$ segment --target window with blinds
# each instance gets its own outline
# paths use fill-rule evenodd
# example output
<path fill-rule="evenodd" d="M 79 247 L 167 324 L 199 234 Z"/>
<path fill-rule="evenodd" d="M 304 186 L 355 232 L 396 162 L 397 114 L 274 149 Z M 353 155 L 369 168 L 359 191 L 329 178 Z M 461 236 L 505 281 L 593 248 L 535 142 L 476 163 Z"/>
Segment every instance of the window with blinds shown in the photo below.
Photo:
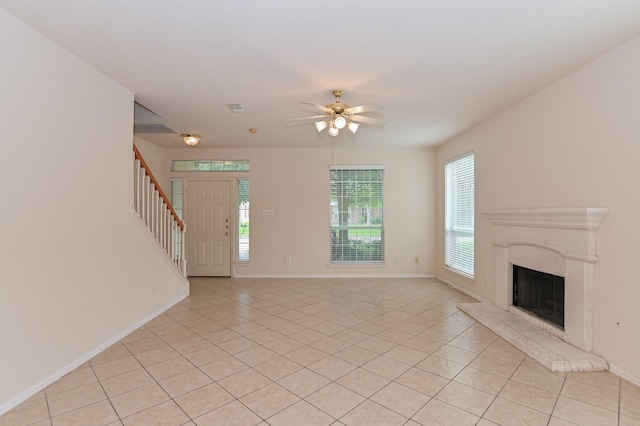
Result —
<path fill-rule="evenodd" d="M 238 244 L 237 261 L 248 262 L 249 260 L 249 233 L 250 229 L 249 222 L 250 215 L 249 214 L 249 179 L 242 178 L 237 180 L 238 187 L 237 206 L 238 228 Z"/>
<path fill-rule="evenodd" d="M 183 182 L 182 178 L 170 178 L 170 187 L 171 199 L 170 201 L 174 210 L 180 219 L 181 221 L 183 218 Z"/>
<path fill-rule="evenodd" d="M 448 162 L 445 166 L 445 266 L 470 277 L 474 277 L 474 216 L 475 212 L 474 201 L 474 152 Z"/>
<path fill-rule="evenodd" d="M 331 246 L 330 261 L 335 264 L 344 263 L 384 263 L 383 192 L 383 166 L 333 166 L 330 171 L 330 220 Z"/>
<path fill-rule="evenodd" d="M 172 160 L 172 164 L 171 171 L 176 172 L 220 172 L 249 171 L 249 160 Z"/>

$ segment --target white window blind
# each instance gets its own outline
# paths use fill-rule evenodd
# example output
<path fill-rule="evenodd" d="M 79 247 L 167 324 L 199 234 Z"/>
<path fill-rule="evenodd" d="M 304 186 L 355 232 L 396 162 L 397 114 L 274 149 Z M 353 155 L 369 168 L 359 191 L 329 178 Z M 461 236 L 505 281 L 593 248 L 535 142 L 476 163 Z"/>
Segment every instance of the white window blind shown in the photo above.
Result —
<path fill-rule="evenodd" d="M 174 210 L 180 219 L 182 220 L 183 216 L 183 182 L 182 178 L 170 178 L 170 187 L 171 199 L 170 201 Z"/>
<path fill-rule="evenodd" d="M 249 255 L 249 238 L 250 228 L 249 217 L 250 219 L 249 210 L 250 205 L 249 200 L 249 179 L 242 178 L 237 180 L 238 186 L 237 206 L 238 228 L 238 246 L 237 259 L 238 261 L 247 262 L 250 260 Z"/>
<path fill-rule="evenodd" d="M 474 198 L 475 180 L 474 173 L 474 154 L 470 153 L 447 163 L 445 167 L 445 266 L 469 276 L 474 277 L 474 217 L 475 213 Z"/>
<path fill-rule="evenodd" d="M 330 202 L 331 263 L 379 263 L 384 262 L 383 192 L 383 168 L 378 166 L 333 166 L 330 172 L 330 185 L 331 189 Z"/>

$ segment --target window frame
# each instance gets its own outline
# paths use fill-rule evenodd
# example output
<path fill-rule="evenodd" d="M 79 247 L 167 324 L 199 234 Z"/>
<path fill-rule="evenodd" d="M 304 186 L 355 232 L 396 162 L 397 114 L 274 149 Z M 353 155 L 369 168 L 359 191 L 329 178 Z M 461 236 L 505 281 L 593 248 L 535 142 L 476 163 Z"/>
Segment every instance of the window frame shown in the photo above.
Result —
<path fill-rule="evenodd" d="M 241 177 L 236 179 L 236 213 L 237 217 L 236 238 L 237 244 L 235 256 L 238 263 L 249 263 L 251 258 L 250 257 L 250 179 L 247 177 Z M 244 199 L 241 188 L 241 183 L 246 182 L 247 187 L 246 192 L 246 206 L 242 207 L 242 200 Z M 246 216 L 246 223 L 245 232 L 241 232 L 243 220 Z M 246 244 L 241 242 L 241 235 L 246 235 Z M 243 255 L 243 249 L 246 245 L 246 256 Z"/>
<path fill-rule="evenodd" d="M 250 172 L 250 164 L 249 160 L 219 160 L 205 159 L 191 160 L 173 159 L 171 162 L 171 172 L 241 172 Z"/>
<path fill-rule="evenodd" d="M 475 279 L 475 153 L 472 151 L 449 160 L 444 166 L 444 188 L 445 210 L 444 243 L 445 267 L 452 271 L 470 279 Z M 464 163 L 470 161 L 470 165 Z M 469 189 L 469 178 L 471 187 Z"/>
<path fill-rule="evenodd" d="M 169 177 L 170 193 L 170 200 L 172 207 L 181 221 L 183 220 L 184 206 L 184 182 L 183 178 L 179 177 Z"/>
<path fill-rule="evenodd" d="M 348 265 L 381 265 L 385 263 L 384 195 L 384 167 L 380 165 L 332 165 L 329 171 L 329 230 L 330 234 L 329 255 L 329 265 L 333 266 Z M 341 182 L 342 187 L 349 184 L 351 190 L 357 191 L 348 196 L 335 195 L 336 182 Z M 342 212 L 340 205 L 346 201 L 349 205 L 347 211 L 342 205 Z M 344 180 L 345 175 L 357 178 L 354 180 Z M 372 180 L 372 175 L 379 175 L 378 179 Z M 369 173 L 369 180 L 363 180 Z M 357 204 L 358 200 L 367 205 Z M 365 220 L 366 224 L 360 224 L 361 220 Z M 340 172 L 340 176 L 335 176 L 336 172 Z M 368 184 L 368 190 L 364 189 Z M 355 238 L 350 237 L 355 234 Z"/>

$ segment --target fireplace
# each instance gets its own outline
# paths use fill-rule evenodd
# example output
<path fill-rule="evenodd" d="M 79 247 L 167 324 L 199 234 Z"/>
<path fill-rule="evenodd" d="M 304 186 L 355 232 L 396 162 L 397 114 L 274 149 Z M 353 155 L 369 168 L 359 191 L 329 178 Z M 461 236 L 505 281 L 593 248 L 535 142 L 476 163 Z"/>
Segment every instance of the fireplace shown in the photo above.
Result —
<path fill-rule="evenodd" d="M 518 307 L 543 320 L 551 323 L 559 327 L 560 329 L 564 329 L 564 277 L 559 276 L 538 271 L 516 265 L 513 265 L 513 306 Z"/>
<path fill-rule="evenodd" d="M 582 207 L 576 208 L 510 209 L 495 210 L 484 214 L 493 223 L 493 240 L 495 259 L 495 304 L 502 308 L 511 312 L 581 349 L 588 352 L 592 350 L 592 300 L 594 281 L 594 266 L 598 259 L 596 252 L 596 231 L 602 220 L 608 212 L 607 208 Z M 564 311 L 562 328 L 545 320 L 514 305 L 514 264 L 532 270 L 564 278 Z"/>

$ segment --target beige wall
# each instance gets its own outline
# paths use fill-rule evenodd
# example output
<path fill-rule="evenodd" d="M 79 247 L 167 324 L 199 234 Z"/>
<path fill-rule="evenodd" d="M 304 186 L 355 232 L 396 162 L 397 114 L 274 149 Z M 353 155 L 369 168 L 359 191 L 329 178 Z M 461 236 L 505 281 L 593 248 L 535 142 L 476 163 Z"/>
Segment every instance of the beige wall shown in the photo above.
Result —
<path fill-rule="evenodd" d="M 594 328 L 594 352 L 601 354 L 616 368 L 640 381 L 640 340 L 637 335 L 640 324 L 640 297 L 638 249 L 640 238 L 640 92 L 640 38 L 636 38 L 521 102 L 509 108 L 459 137 L 439 147 L 437 154 L 438 182 L 438 248 L 443 247 L 443 170 L 446 160 L 471 150 L 475 150 L 476 172 L 476 279 L 473 283 L 443 269 L 443 251 L 438 249 L 438 275 L 488 300 L 494 301 L 494 259 L 490 224 L 482 213 L 492 209 L 505 208 L 601 206 L 611 208 L 597 233 L 599 260 L 596 264 L 596 280 L 593 304 Z"/>
<path fill-rule="evenodd" d="M 435 150 L 426 148 L 408 149 L 351 148 L 339 146 L 343 142 L 337 141 L 333 156 L 335 165 L 385 165 L 384 200 L 384 218 L 386 242 L 386 265 L 373 267 L 329 267 L 329 169 L 331 162 L 330 139 L 327 148 L 279 149 L 232 149 L 218 150 L 196 149 L 167 149 L 167 159 L 241 159 L 250 161 L 251 220 L 250 265 L 235 265 L 236 276 L 370 276 L 375 275 L 418 276 L 435 275 Z M 169 176 L 182 176 L 186 179 L 236 179 L 236 174 L 189 173 L 175 174 Z M 262 210 L 273 210 L 273 216 L 262 216 Z M 292 258 L 291 264 L 284 263 L 287 256 Z M 400 263 L 394 263 L 397 256 Z M 420 263 L 414 263 L 417 256 Z"/>
<path fill-rule="evenodd" d="M 174 272 L 141 227 L 132 210 L 132 155 L 133 95 L 0 9 L 0 94 L 0 112 L 2 135 L 0 146 L 0 192 L 4 200 L 0 212 L 0 330 L 2 338 L 0 354 L 0 414 L 141 322 L 187 295 L 186 281 Z"/>
<path fill-rule="evenodd" d="M 160 184 L 163 191 L 168 195 L 169 183 L 166 177 L 168 169 L 165 163 L 165 150 L 158 146 L 138 137 L 134 137 L 134 143 L 138 150 L 149 167 L 153 175 Z"/>

